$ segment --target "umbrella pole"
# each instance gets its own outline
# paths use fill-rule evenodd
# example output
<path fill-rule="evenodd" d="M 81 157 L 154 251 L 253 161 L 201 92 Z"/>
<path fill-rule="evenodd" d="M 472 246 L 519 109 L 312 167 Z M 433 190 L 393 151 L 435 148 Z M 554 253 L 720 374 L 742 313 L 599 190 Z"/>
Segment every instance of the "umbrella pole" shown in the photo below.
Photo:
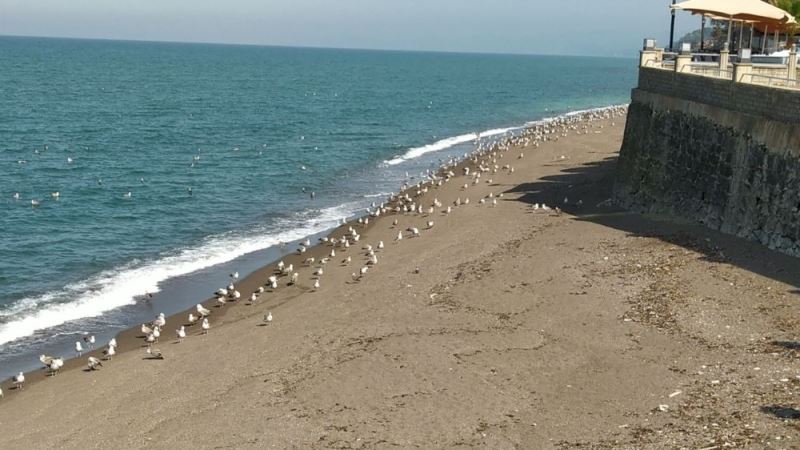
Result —
<path fill-rule="evenodd" d="M 731 35 L 733 23 L 732 18 L 732 16 L 729 20 L 728 28 L 727 33 L 727 48 L 730 49 L 731 43 Z"/>
<path fill-rule="evenodd" d="M 671 15 L 670 36 L 670 52 L 672 52 L 674 47 L 674 39 L 675 17 L 675 10 L 673 7 L 671 10 Z M 672 0 L 672 5 L 676 5 L 676 0 Z"/>
<path fill-rule="evenodd" d="M 705 23 L 706 19 L 705 14 L 702 14 L 701 18 L 700 39 L 700 51 L 704 50 L 704 35 Z"/>
<path fill-rule="evenodd" d="M 754 28 L 754 23 L 751 23 L 750 28 L 750 35 L 748 43 L 749 45 L 747 46 L 751 49 L 753 48 Z"/>
<path fill-rule="evenodd" d="M 775 49 L 776 53 L 778 51 L 779 31 L 777 28 L 774 34 L 774 39 Z"/>
<path fill-rule="evenodd" d="M 744 21 L 740 22 L 739 33 L 739 35 L 737 43 L 737 49 L 741 49 L 742 47 L 743 31 L 744 25 Z"/>
<path fill-rule="evenodd" d="M 763 33 L 761 46 L 762 54 L 766 54 L 766 47 L 768 36 L 768 25 L 766 25 Z"/>

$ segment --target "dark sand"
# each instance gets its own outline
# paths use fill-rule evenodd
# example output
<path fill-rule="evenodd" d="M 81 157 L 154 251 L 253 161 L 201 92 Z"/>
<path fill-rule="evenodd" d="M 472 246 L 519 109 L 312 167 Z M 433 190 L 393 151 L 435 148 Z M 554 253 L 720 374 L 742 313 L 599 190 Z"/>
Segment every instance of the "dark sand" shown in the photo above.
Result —
<path fill-rule="evenodd" d="M 24 390 L 12 390 L 6 382 L 0 406 L 0 448 L 330 448 L 708 448 L 800 448 L 800 413 L 798 401 L 798 260 L 692 224 L 620 211 L 608 203 L 624 118 L 593 122 L 587 134 L 570 135 L 534 148 L 504 152 L 497 165 L 512 164 L 516 172 L 501 171 L 464 192 L 462 176 L 423 196 L 426 207 L 437 197 L 444 205 L 431 216 L 395 215 L 373 220 L 359 242 L 326 264 L 320 291 L 311 292 L 313 268 L 302 267 L 299 284 L 265 293 L 253 306 L 247 301 L 212 309 L 210 333 L 202 337 L 196 325 L 181 345 L 172 338 L 187 314 L 169 318 L 159 345 L 166 360 L 147 360 L 137 329 L 119 336 L 121 353 L 97 372 L 83 371 L 85 359 L 70 361 L 60 375 L 43 379 L 43 370 L 30 374 Z M 350 278 L 366 261 L 361 246 L 385 241 L 378 264 L 358 283 Z M 244 299 L 273 272 L 270 265 L 238 285 Z M 422 237 L 394 242 L 397 231 L 412 226 L 420 228 Z M 530 204 L 543 202 L 564 209 L 564 214 L 533 212 Z M 447 215 L 440 211 L 458 197 L 472 201 Z M 496 206 L 477 204 L 488 193 L 505 193 Z M 267 310 L 276 318 L 268 327 L 261 324 Z M 331 250 L 325 246 L 312 249 L 318 259 Z M 338 263 L 349 254 L 354 260 L 347 268 Z M 433 229 L 425 230 L 427 219 L 436 221 Z"/>

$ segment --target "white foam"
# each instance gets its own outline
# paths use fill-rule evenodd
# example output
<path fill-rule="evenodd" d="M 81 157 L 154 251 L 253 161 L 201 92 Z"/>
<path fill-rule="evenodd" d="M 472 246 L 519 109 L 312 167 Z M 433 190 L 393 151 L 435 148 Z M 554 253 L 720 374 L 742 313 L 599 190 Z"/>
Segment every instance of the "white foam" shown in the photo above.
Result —
<path fill-rule="evenodd" d="M 171 254 L 167 254 L 155 260 L 147 262 L 135 261 L 113 270 L 105 271 L 80 282 L 68 285 L 61 291 L 23 299 L 0 313 L 0 332 L 0 345 L 34 334 L 38 331 L 58 326 L 71 321 L 99 316 L 112 310 L 135 303 L 135 298 L 147 292 L 159 292 L 159 283 L 168 279 L 192 273 L 202 269 L 227 262 L 246 254 L 271 247 L 281 243 L 295 241 L 337 226 L 342 219 L 358 211 L 362 205 L 356 202 L 309 212 L 300 214 L 299 220 L 288 220 L 277 227 L 288 231 L 277 232 L 266 230 L 257 230 L 247 234 L 229 233 L 209 238 L 197 246 Z"/>
<path fill-rule="evenodd" d="M 441 151 L 459 145 L 485 138 L 509 133 L 523 129 L 525 126 L 515 126 L 513 127 L 492 129 L 477 133 L 471 133 L 448 138 L 420 147 L 411 148 L 406 153 L 401 156 L 397 156 L 392 159 L 383 162 L 385 165 L 392 166 L 400 164 L 407 161 L 412 160 L 429 153 Z"/>

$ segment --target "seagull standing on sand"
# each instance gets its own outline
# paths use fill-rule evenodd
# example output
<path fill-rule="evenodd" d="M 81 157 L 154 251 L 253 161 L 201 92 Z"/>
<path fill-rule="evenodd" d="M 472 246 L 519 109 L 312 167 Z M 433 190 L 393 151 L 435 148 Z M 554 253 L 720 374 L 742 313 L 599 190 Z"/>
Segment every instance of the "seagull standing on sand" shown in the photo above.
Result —
<path fill-rule="evenodd" d="M 94 357 L 89 357 L 88 360 L 88 366 L 89 370 L 97 370 L 98 367 L 102 367 L 102 363 L 98 358 Z"/>
<path fill-rule="evenodd" d="M 204 318 L 202 323 L 201 326 L 203 330 L 203 334 L 207 334 L 211 327 L 207 318 Z"/>
<path fill-rule="evenodd" d="M 264 323 L 268 325 L 269 324 L 272 322 L 273 318 L 271 312 L 268 312 L 264 317 Z"/>
<path fill-rule="evenodd" d="M 163 360 L 164 358 L 161 351 L 157 349 L 149 347 L 146 349 L 146 353 L 149 355 L 150 359 L 156 359 Z"/>
<path fill-rule="evenodd" d="M 109 344 L 106 350 L 104 350 L 105 358 L 107 361 L 112 359 L 112 358 L 116 353 L 116 346 L 114 345 Z"/>
<path fill-rule="evenodd" d="M 189 313 L 188 320 L 188 322 L 190 326 L 195 324 L 197 322 L 198 318 L 191 313 Z"/>
<path fill-rule="evenodd" d="M 13 377 L 13 383 L 17 390 L 18 389 L 23 389 L 25 380 L 25 376 L 23 372 L 19 372 L 19 374 Z"/>
<path fill-rule="evenodd" d="M 176 331 L 178 342 L 183 342 L 183 340 L 186 336 L 185 326 L 181 326 L 181 328 L 177 330 Z"/>
<path fill-rule="evenodd" d="M 75 350 L 78 357 L 79 357 L 82 355 L 83 349 L 81 344 L 80 341 L 76 341 L 75 344 Z"/>
<path fill-rule="evenodd" d="M 108 346 L 113 347 L 117 347 L 117 342 L 115 338 L 113 338 L 109 341 Z"/>
<path fill-rule="evenodd" d="M 196 309 L 200 317 L 205 317 L 209 315 L 210 315 L 211 311 L 202 306 L 202 304 L 196 304 Z"/>

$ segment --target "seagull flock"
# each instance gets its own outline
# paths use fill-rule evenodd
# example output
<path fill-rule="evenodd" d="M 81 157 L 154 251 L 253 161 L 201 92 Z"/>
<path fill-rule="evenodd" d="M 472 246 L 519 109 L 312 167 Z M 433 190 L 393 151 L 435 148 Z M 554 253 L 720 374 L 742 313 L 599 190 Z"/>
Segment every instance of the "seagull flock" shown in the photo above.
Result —
<path fill-rule="evenodd" d="M 366 214 L 351 225 L 338 237 L 321 237 L 318 243 L 321 248 L 327 248 L 324 258 L 308 257 L 303 260 L 303 267 L 312 270 L 313 292 L 320 289 L 326 265 L 336 258 L 337 252 L 347 252 L 361 242 L 363 231 L 379 217 L 391 214 L 425 218 L 424 230 L 434 230 L 435 223 L 432 218 L 438 209 L 444 217 L 471 203 L 467 194 L 471 187 L 481 185 L 481 178 L 486 178 L 486 183 L 492 185 L 497 174 L 514 174 L 514 168 L 511 164 L 499 165 L 497 160 L 513 148 L 538 148 L 544 141 L 556 141 L 572 132 L 578 135 L 594 133 L 592 122 L 624 116 L 628 107 L 621 106 L 561 117 L 525 129 L 520 134 L 486 143 L 476 142 L 476 150 L 459 158 L 451 157 L 443 163 L 439 171 L 427 171 L 419 182 L 410 186 L 406 180 L 400 194 L 392 193 L 387 202 L 371 205 Z M 299 268 L 282 260 L 276 264 L 272 273 L 247 299 L 254 305 L 264 293 L 279 290 L 279 281 L 284 280 L 287 287 L 299 284 Z M 423 204 L 422 197 L 432 189 L 439 187 L 455 178 L 460 165 L 460 174 L 473 181 L 462 184 L 461 190 L 464 194 L 445 207 L 437 197 L 429 204 Z M 141 324 L 140 330 L 145 343 L 147 359 L 164 360 L 164 353 L 155 347 L 167 322 L 165 314 L 161 313 L 151 322 Z M 207 335 L 212 327 L 209 317 L 213 312 L 202 304 L 197 304 L 194 310 L 188 314 L 187 321 L 175 330 L 176 342 L 181 343 L 188 337 L 187 328 L 200 324 L 200 335 Z M 361 267 L 351 274 L 352 282 L 360 282 L 378 265 L 380 252 L 386 248 L 384 241 L 378 241 L 375 245 L 365 244 L 361 246 Z M 228 285 L 215 291 L 216 307 L 221 308 L 227 304 L 239 302 L 243 296 L 236 286 L 240 273 L 234 272 L 229 275 L 231 280 Z M 98 370 L 116 354 L 117 345 L 116 338 L 112 338 L 102 351 L 103 359 L 89 355 L 86 365 L 89 371 Z M 395 238 L 395 245 L 407 239 L 420 238 L 423 233 L 419 227 L 399 228 L 399 221 L 396 217 L 389 228 L 398 230 Z M 56 376 L 64 365 L 64 358 L 42 355 L 38 359 L 51 376 Z M 82 340 L 75 343 L 76 356 L 80 358 L 85 350 L 94 351 L 96 341 L 95 336 L 86 334 Z M 497 199 L 503 197 L 503 193 L 490 192 L 478 200 L 477 205 L 497 206 Z M 312 243 L 308 238 L 298 245 L 295 255 L 302 256 L 310 252 Z M 533 212 L 560 212 L 559 208 L 537 203 L 531 206 Z M 26 375 L 21 372 L 11 379 L 15 390 L 23 390 Z M 354 259 L 352 254 L 340 260 L 340 267 L 350 266 Z M 264 314 L 262 326 L 270 325 L 273 320 L 272 312 Z M 517 159 L 524 159 L 524 153 L 519 153 Z M 413 272 L 419 274 L 420 268 L 416 267 Z M 4 394 L 0 388 L 0 400 Z"/>

